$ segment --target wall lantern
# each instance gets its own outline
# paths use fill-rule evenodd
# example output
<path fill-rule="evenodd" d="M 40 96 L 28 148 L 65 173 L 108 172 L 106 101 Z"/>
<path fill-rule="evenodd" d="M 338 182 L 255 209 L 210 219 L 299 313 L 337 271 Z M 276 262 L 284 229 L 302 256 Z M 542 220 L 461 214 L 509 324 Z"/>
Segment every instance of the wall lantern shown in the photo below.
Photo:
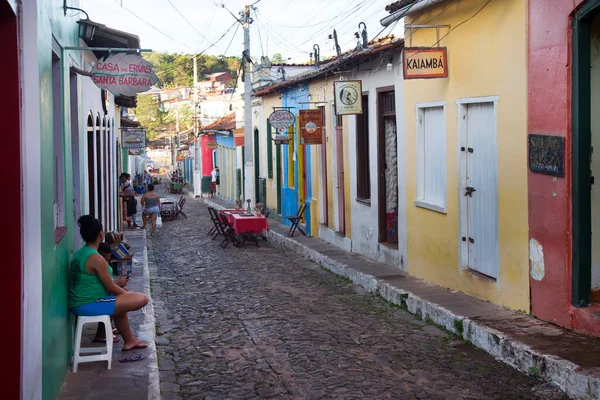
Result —
<path fill-rule="evenodd" d="M 79 23 L 79 37 L 84 40 L 89 41 L 93 40 L 96 28 L 94 25 L 89 24 L 85 22 L 87 20 L 80 20 Z"/>

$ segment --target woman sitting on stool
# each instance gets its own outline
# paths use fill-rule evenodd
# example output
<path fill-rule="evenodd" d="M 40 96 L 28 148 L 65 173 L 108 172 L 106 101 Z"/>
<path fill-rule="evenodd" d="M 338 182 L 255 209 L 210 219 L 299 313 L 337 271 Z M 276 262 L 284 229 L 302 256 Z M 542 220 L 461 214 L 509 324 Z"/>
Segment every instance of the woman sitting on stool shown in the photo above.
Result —
<path fill-rule="evenodd" d="M 115 325 L 124 341 L 123 351 L 146 348 L 148 345 L 136 339 L 131 332 L 127 312 L 138 310 L 148 304 L 148 298 L 141 293 L 129 292 L 117 285 L 111 278 L 106 260 L 97 251 L 100 243 L 104 240 L 104 232 L 101 222 L 89 214 L 79 218 L 80 234 L 86 243 L 84 247 L 74 253 L 68 270 L 69 282 L 69 308 L 76 316 L 90 316 L 107 315 L 114 316 Z"/>

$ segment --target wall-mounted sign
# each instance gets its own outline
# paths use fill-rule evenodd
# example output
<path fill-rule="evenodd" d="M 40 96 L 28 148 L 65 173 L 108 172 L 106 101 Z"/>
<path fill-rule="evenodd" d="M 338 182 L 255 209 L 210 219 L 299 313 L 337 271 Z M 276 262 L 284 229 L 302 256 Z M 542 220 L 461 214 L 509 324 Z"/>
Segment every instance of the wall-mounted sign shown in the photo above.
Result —
<path fill-rule="evenodd" d="M 122 147 L 128 149 L 141 149 L 146 147 L 146 132 L 144 129 L 130 128 L 123 128 L 122 131 L 123 140 Z"/>
<path fill-rule="evenodd" d="M 272 127 L 278 128 L 282 127 L 287 128 L 294 125 L 295 121 L 295 118 L 294 114 L 287 110 L 279 109 L 281 110 L 275 110 L 268 118 L 270 123 Z"/>
<path fill-rule="evenodd" d="M 323 114 L 322 109 L 313 109 L 309 110 L 299 110 L 300 130 L 300 144 L 309 145 L 318 145 L 322 144 L 322 136 Z"/>
<path fill-rule="evenodd" d="M 444 78 L 448 76 L 447 49 L 443 47 L 441 48 L 404 48 L 404 54 L 403 67 L 404 75 L 404 79 Z"/>
<path fill-rule="evenodd" d="M 135 148 L 133 149 L 128 149 L 128 155 L 134 156 L 138 156 L 142 155 L 143 151 L 144 150 L 139 148 Z"/>
<path fill-rule="evenodd" d="M 244 128 L 234 129 L 234 145 L 237 147 L 243 147 L 245 142 L 244 140 L 245 138 L 245 133 Z"/>
<path fill-rule="evenodd" d="M 565 138 L 560 136 L 555 136 L 530 134 L 528 138 L 528 160 L 529 168 L 532 172 L 559 177 L 564 177 Z"/>
<path fill-rule="evenodd" d="M 158 77 L 154 74 L 152 65 L 137 54 L 117 53 L 105 58 L 99 59 L 90 72 L 92 80 L 99 88 L 107 90 L 115 95 L 130 96 L 134 96 L 138 93 L 144 92 L 148 90 L 158 81 Z"/>
<path fill-rule="evenodd" d="M 336 115 L 349 115 L 362 114 L 362 82 L 358 79 L 353 81 L 334 81 L 334 91 L 335 97 L 334 99 Z"/>
<path fill-rule="evenodd" d="M 206 144 L 206 148 L 209 149 L 217 149 L 218 147 L 218 143 L 215 141 L 207 141 Z"/>

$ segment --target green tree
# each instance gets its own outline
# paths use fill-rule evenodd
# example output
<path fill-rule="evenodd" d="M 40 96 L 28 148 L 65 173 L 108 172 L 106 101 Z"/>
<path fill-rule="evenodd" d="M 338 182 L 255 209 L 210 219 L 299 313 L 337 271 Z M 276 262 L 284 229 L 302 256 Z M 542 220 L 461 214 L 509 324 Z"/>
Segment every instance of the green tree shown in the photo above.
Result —
<path fill-rule="evenodd" d="M 154 140 L 158 134 L 158 131 L 163 127 L 165 114 L 160 108 L 160 105 L 157 96 L 150 94 L 140 94 L 137 98 L 137 107 L 133 109 L 133 113 L 137 120 L 141 125 L 142 128 L 146 129 L 148 140 Z"/>
<path fill-rule="evenodd" d="M 283 57 L 281 53 L 275 53 L 272 58 L 271 61 L 272 63 L 277 64 L 282 64 L 285 62 Z"/>
<path fill-rule="evenodd" d="M 183 104 L 178 106 L 174 105 L 173 107 L 169 108 L 163 121 L 172 130 L 174 130 L 176 126 L 177 116 L 177 111 L 179 114 L 179 120 L 180 132 L 193 127 L 193 107 L 188 104 Z"/>

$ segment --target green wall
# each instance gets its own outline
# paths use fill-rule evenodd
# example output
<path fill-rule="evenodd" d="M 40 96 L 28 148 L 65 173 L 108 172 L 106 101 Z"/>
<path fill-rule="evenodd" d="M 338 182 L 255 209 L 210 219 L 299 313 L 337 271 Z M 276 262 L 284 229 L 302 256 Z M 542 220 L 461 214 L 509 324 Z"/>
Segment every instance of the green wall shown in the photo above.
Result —
<path fill-rule="evenodd" d="M 42 299 L 43 303 L 42 328 L 43 332 L 42 345 L 43 374 L 42 379 L 43 399 L 55 399 L 61 387 L 71 357 L 72 321 L 67 306 L 67 267 L 73 248 L 73 238 L 76 233 L 73 218 L 73 207 L 69 84 L 69 59 L 80 60 L 80 52 L 58 52 L 62 62 L 63 136 L 64 191 L 64 220 L 59 224 L 67 227 L 67 234 L 58 245 L 54 245 L 54 172 L 53 117 L 52 47 L 53 37 L 60 47 L 79 45 L 77 17 L 65 16 L 62 8 L 63 0 L 46 0 L 38 2 L 38 48 L 40 83 L 41 127 L 41 177 L 40 188 L 41 200 L 42 274 Z M 77 1 L 70 1 L 68 5 L 77 7 Z"/>

